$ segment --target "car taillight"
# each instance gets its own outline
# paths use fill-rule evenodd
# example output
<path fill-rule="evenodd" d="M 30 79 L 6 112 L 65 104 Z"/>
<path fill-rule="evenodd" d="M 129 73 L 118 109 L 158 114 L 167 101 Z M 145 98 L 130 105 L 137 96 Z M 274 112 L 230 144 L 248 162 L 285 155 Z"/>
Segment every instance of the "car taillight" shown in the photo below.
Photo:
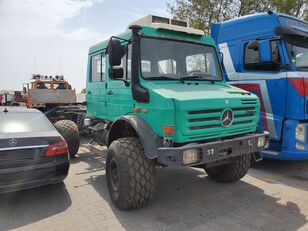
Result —
<path fill-rule="evenodd" d="M 68 152 L 68 148 L 66 142 L 63 140 L 60 141 L 60 142 L 52 144 L 49 145 L 46 152 L 46 156 L 52 156 L 56 155 L 67 154 Z"/>

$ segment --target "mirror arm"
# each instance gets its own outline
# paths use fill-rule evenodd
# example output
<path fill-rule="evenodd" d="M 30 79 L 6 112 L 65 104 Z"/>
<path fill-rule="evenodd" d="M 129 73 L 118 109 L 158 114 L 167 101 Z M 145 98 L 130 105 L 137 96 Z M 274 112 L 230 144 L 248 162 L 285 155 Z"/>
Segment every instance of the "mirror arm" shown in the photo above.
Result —
<path fill-rule="evenodd" d="M 119 80 L 124 82 L 125 86 L 128 87 L 130 85 L 128 81 L 125 79 L 118 78 L 114 80 Z"/>

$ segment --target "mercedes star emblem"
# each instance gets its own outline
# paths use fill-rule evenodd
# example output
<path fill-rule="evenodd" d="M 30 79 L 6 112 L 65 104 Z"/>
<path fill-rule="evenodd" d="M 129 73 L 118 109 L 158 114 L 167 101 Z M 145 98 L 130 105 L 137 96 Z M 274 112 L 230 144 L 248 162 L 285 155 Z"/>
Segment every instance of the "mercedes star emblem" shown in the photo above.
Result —
<path fill-rule="evenodd" d="M 13 138 L 14 139 L 10 139 L 9 141 L 9 145 L 12 147 L 16 146 L 17 144 L 17 140 Z"/>
<path fill-rule="evenodd" d="M 227 109 L 223 111 L 221 117 L 221 122 L 222 126 L 227 127 L 231 125 L 233 121 L 234 118 L 233 111 L 229 109 Z"/>

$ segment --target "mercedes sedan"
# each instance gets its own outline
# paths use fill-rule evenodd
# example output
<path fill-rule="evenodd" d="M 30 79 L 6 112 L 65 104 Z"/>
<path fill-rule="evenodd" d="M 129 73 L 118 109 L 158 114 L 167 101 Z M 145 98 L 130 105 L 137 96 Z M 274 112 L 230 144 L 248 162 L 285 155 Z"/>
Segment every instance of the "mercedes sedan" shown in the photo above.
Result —
<path fill-rule="evenodd" d="M 58 133 L 54 127 L 41 111 L 19 107 L 0 107 L 0 192 L 7 192 L 30 188 L 49 184 L 62 182 L 68 174 L 70 162 L 67 145 L 62 136 Z"/>

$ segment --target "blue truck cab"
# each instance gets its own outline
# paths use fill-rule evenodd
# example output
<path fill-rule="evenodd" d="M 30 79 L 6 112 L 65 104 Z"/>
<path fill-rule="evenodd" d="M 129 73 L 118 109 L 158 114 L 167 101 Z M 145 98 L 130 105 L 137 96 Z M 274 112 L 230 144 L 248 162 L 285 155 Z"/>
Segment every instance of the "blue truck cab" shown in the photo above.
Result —
<path fill-rule="evenodd" d="M 212 23 L 211 30 L 211 35 L 214 39 L 223 56 L 224 69 L 226 81 L 233 85 L 249 91 L 255 94 L 259 97 L 261 104 L 261 108 L 259 125 L 259 129 L 263 131 L 269 131 L 271 136 L 271 143 L 269 148 L 262 152 L 262 156 L 270 158 L 289 160 L 301 160 L 308 159 L 308 139 L 307 135 L 308 119 L 308 22 L 283 14 L 272 12 L 267 13 L 260 13 L 246 16 L 219 23 Z"/>

